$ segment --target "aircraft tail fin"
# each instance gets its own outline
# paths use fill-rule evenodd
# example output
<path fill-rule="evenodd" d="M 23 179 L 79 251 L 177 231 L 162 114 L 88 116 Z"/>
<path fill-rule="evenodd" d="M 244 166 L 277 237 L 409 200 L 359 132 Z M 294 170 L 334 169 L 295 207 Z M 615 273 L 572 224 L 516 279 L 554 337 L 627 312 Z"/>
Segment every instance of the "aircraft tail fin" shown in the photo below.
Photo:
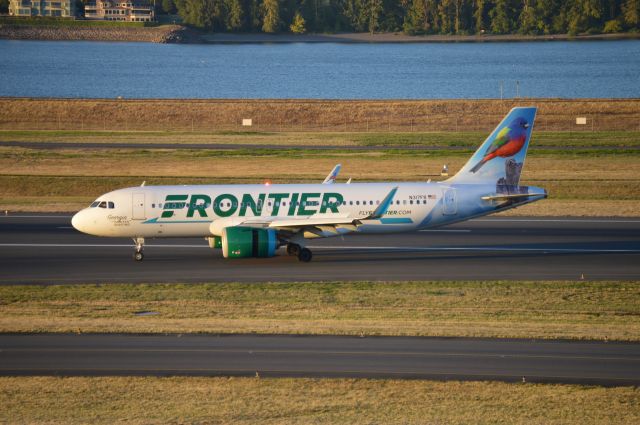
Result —
<path fill-rule="evenodd" d="M 511 110 L 457 174 L 447 181 L 454 183 L 483 184 L 494 183 L 498 186 L 518 186 L 523 165 L 531 136 L 537 108 L 533 107 L 516 107 Z"/>

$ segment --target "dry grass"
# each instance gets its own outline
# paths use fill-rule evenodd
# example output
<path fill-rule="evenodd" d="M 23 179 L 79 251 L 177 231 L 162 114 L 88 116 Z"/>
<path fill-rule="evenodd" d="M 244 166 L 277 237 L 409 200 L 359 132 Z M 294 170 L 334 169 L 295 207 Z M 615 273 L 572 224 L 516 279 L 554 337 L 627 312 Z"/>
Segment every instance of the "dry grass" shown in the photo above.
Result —
<path fill-rule="evenodd" d="M 391 152 L 287 152 L 268 150 L 259 152 L 239 151 L 230 154 L 224 151 L 126 150 L 86 151 L 82 150 L 44 151 L 15 148 L 0 148 L 0 210 L 19 211 L 76 211 L 101 194 L 119 188 L 139 185 L 143 180 L 150 184 L 218 184 L 263 182 L 268 179 L 277 183 L 320 182 L 337 162 L 343 163 L 342 180 L 351 177 L 356 181 L 421 181 L 442 179 L 439 174 L 442 164 L 447 163 L 453 173 L 463 165 L 467 158 L 457 155 L 432 157 Z M 550 199 L 508 212 L 512 215 L 637 216 L 640 209 L 640 161 L 630 160 L 624 155 L 611 154 L 598 156 L 532 156 L 527 160 L 522 183 L 547 188 Z M 276 161 L 286 161 L 287 167 L 275 169 L 271 166 Z"/>
<path fill-rule="evenodd" d="M 589 129 L 606 130 L 640 130 L 640 99 L 583 99 L 575 100 L 550 99 L 492 100 L 423 100 L 417 101 L 379 100 L 347 101 L 325 100 L 110 100 L 2 98 L 0 102 L 0 129 L 9 130 L 26 129 L 75 130 L 82 129 L 111 130 L 146 130 L 201 131 L 240 130 L 242 118 L 253 118 L 253 130 L 268 131 L 374 131 L 463 131 L 492 129 L 512 106 L 536 105 L 539 109 L 536 125 L 539 130 L 578 130 L 574 120 L 578 116 L 587 116 Z"/>
<path fill-rule="evenodd" d="M 640 422 L 640 390 L 633 387 L 609 388 L 566 385 L 514 384 L 479 382 L 451 382 L 343 379 L 289 379 L 156 377 L 0 377 L 0 423 L 77 423 L 108 424 L 124 422 L 132 424 L 178 423 L 289 424 L 381 424 L 385 423 L 432 424 L 629 424 Z"/>
<path fill-rule="evenodd" d="M 499 282 L 293 283 L 161 285 L 112 285 L 0 286 L 0 332 L 164 332 L 263 333 L 440 336 L 598 339 L 640 341 L 640 282 L 555 282 Z M 140 317 L 133 314 L 137 311 L 156 311 L 158 315 Z"/>

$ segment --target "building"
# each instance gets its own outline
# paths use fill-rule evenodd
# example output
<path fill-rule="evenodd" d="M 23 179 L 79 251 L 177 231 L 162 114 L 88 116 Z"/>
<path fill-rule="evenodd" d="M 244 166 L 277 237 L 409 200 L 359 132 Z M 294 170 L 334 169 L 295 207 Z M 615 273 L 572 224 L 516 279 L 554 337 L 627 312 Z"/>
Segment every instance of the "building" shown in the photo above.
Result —
<path fill-rule="evenodd" d="M 60 0 L 56 1 L 46 0 L 10 0 L 9 13 L 12 16 L 24 16 L 67 17 L 74 17 L 76 12 L 76 0 Z"/>
<path fill-rule="evenodd" d="M 146 1 L 118 0 L 95 0 L 85 5 L 85 18 L 93 20 L 130 21 L 131 22 L 150 22 L 155 20 L 155 16 L 154 5 Z"/>

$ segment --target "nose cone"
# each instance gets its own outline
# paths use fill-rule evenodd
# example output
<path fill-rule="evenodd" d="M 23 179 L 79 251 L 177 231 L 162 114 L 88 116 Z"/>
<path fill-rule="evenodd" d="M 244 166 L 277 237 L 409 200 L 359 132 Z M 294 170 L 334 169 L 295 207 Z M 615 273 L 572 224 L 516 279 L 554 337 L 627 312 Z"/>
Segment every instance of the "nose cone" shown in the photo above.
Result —
<path fill-rule="evenodd" d="M 84 233 L 88 233 L 87 231 L 86 214 L 84 210 L 77 212 L 72 218 L 71 221 L 72 226 L 77 230 Z"/>

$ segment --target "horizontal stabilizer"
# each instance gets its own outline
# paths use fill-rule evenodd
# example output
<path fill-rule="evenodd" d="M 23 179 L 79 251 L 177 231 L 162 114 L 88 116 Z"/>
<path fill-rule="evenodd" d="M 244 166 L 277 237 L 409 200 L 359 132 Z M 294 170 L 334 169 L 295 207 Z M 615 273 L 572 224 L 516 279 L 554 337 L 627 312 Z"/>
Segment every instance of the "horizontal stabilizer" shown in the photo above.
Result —
<path fill-rule="evenodd" d="M 508 200 L 513 199 L 526 198 L 538 196 L 546 196 L 546 194 L 536 193 L 527 193 L 523 194 L 500 194 L 489 196 L 484 196 L 480 198 L 485 201 L 502 200 Z"/>

